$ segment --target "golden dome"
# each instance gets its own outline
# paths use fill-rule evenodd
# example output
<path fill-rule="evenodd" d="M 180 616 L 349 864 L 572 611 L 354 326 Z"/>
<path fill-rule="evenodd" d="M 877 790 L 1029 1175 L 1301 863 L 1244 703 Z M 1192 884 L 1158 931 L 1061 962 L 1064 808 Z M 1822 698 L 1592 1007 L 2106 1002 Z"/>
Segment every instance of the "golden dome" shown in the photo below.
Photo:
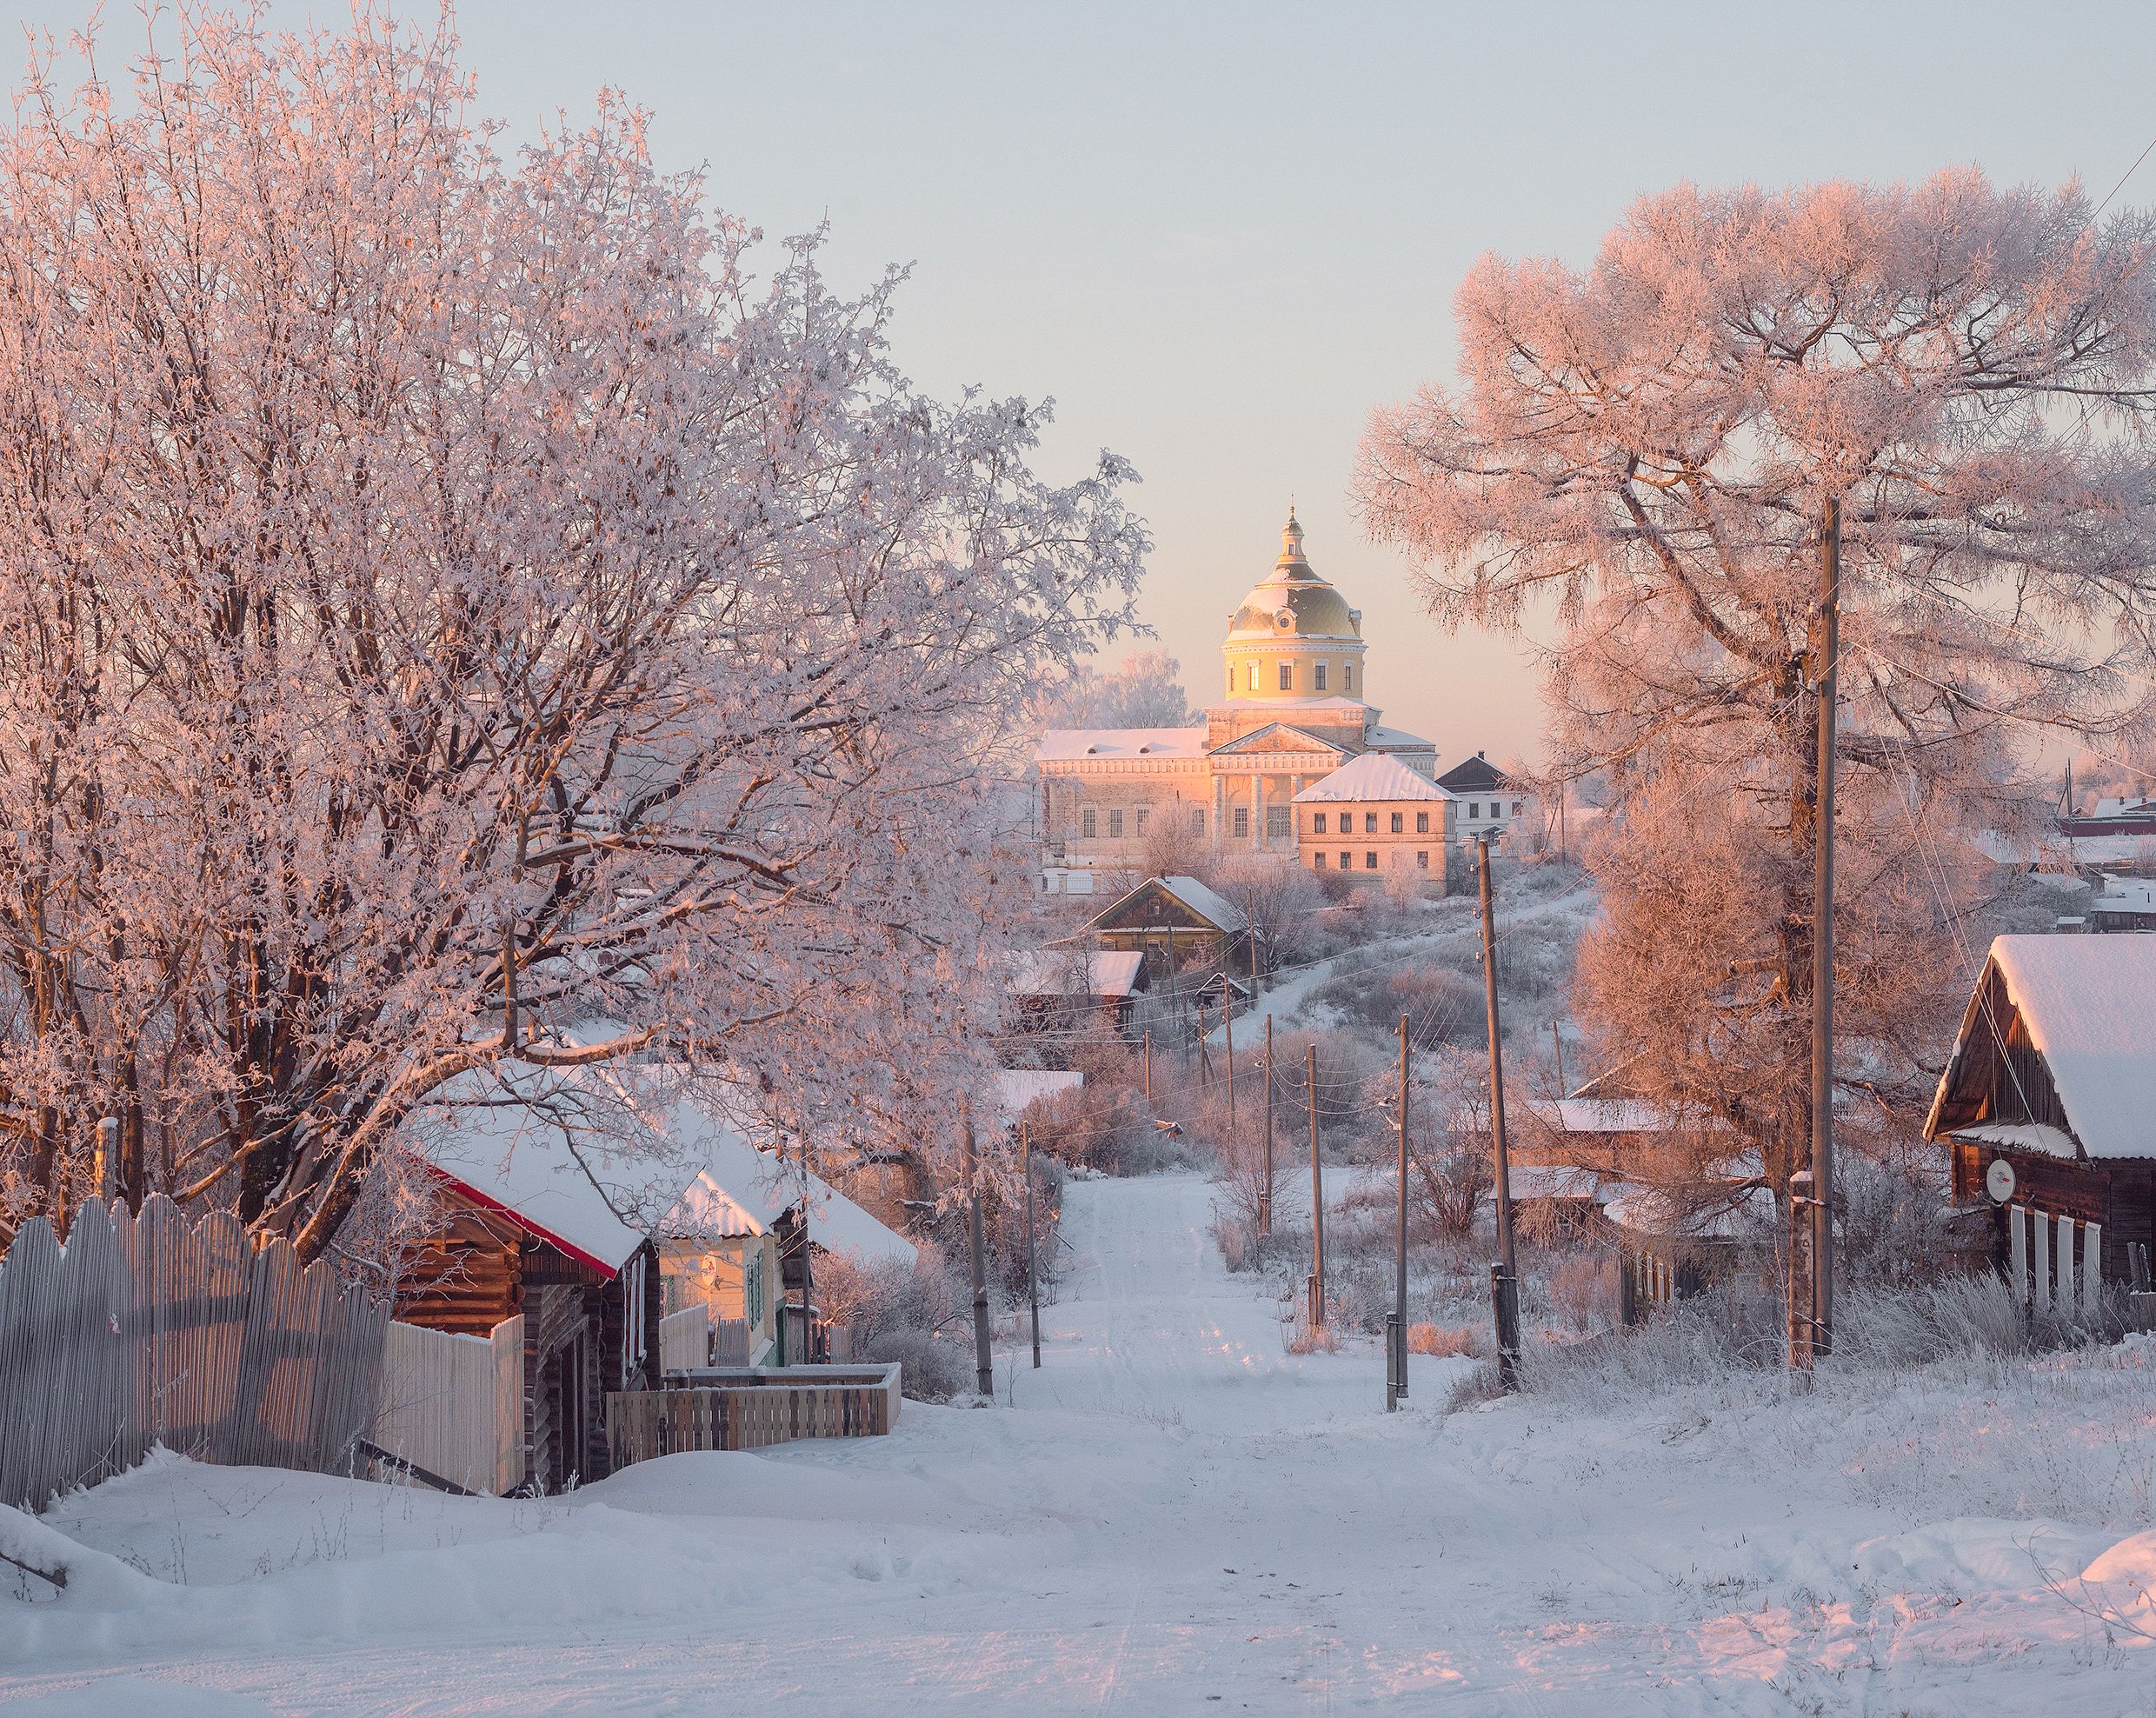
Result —
<path fill-rule="evenodd" d="M 1282 549 L 1271 574 L 1250 591 L 1231 618 L 1229 639 L 1283 638 L 1360 639 L 1359 616 L 1331 584 L 1315 573 L 1302 551 L 1304 533 L 1291 509 L 1282 532 Z"/>

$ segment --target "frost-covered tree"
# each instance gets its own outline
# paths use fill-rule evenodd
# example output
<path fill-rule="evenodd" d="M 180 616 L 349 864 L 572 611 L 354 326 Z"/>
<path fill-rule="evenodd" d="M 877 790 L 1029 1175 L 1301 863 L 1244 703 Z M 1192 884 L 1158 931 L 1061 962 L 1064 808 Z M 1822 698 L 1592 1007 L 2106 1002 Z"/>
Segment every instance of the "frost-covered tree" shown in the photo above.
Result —
<path fill-rule="evenodd" d="M 1020 401 L 925 399 L 895 370 L 884 343 L 892 280 L 849 302 L 831 295 L 804 240 L 755 278 L 750 232 L 704 213 L 702 184 L 653 168 L 637 112 L 603 101 L 596 123 L 502 157 L 471 116 L 454 47 L 364 17 L 346 33 L 271 40 L 249 23 L 183 12 L 176 48 L 148 53 L 125 96 L 93 75 L 70 100 L 34 84 L 0 145 L 0 1223 L 83 1196 L 97 1118 L 121 1118 L 123 1184 L 216 1202 L 320 1255 L 419 1104 L 504 1062 L 579 1066 L 639 1055 L 711 1070 L 789 1116 L 947 1139 L 953 1095 L 982 1071 L 977 1039 L 1003 926 L 991 783 L 1022 737 L 1026 698 L 1124 620 L 1146 539 L 1121 503 L 1121 463 L 1059 489 L 1027 467 L 1045 410 Z"/>
<path fill-rule="evenodd" d="M 1044 727 L 1083 728 L 1183 727 L 1201 721 L 1201 712 L 1193 711 L 1180 678 L 1180 662 L 1161 649 L 1128 651 L 1115 668 L 1103 674 L 1088 662 L 1075 663 L 1068 678 L 1057 685 L 1044 701 L 1040 720 Z"/>
<path fill-rule="evenodd" d="M 1966 977 L 1971 876 L 1961 837 L 2026 813 L 2018 771 L 2026 736 L 2046 729 L 2119 740 L 2146 733 L 2156 675 L 2156 489 L 2146 430 L 2156 395 L 2155 218 L 2136 210 L 2098 221 L 2079 190 L 1999 191 L 1970 170 L 1906 188 L 1831 183 L 1779 192 L 1680 189 L 1638 202 L 1583 272 L 1551 260 L 1479 262 L 1456 300 L 1462 385 L 1375 415 L 1361 448 L 1356 491 L 1371 530 L 1416 556 L 1422 593 L 1439 620 L 1513 629 L 1539 606 L 1556 629 L 1545 657 L 1559 776 L 1609 771 L 1609 832 L 1594 850 L 1609 915 L 1582 955 L 1582 999 L 1634 1084 L 1713 1111 L 1782 1181 L 1801 1152 L 1808 1086 L 1819 526 L 1829 497 L 1842 503 L 1840 893 L 1836 970 L 1842 1072 L 1891 1102 L 1923 1087 L 1917 1058 L 1937 1049 L 1938 1003 Z"/>

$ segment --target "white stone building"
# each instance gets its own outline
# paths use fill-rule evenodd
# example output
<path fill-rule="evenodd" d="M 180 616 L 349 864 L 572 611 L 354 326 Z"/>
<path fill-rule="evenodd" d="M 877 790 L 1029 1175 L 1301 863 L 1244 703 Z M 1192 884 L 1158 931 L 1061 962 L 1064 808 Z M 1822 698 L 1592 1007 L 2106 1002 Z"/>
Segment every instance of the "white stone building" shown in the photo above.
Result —
<path fill-rule="evenodd" d="M 1299 851 L 1294 797 L 1354 758 L 1369 753 L 1387 754 L 1427 779 L 1435 775 L 1433 742 L 1384 726 L 1369 695 L 1360 613 L 1313 569 L 1303 551 L 1303 532 L 1290 511 L 1276 565 L 1231 614 L 1222 650 L 1221 699 L 1207 709 L 1204 727 L 1161 729 L 1050 729 L 1037 750 L 1037 819 L 1045 887 L 1052 892 L 1089 893 L 1094 872 L 1136 870 L 1180 842 L 1220 853 L 1236 849 L 1293 856 Z"/>

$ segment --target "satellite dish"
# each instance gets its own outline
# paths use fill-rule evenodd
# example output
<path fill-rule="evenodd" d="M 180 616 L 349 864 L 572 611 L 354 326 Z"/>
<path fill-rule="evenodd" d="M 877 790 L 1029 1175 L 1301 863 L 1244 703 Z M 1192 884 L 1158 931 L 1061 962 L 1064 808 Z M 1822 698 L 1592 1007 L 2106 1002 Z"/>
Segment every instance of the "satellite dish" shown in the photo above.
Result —
<path fill-rule="evenodd" d="M 2003 1158 L 1994 1158 L 1987 1168 L 1985 1179 L 1986 1192 L 1994 1203 L 2004 1205 L 2013 1199 L 2016 1186 L 2016 1175 L 2012 1164 Z"/>

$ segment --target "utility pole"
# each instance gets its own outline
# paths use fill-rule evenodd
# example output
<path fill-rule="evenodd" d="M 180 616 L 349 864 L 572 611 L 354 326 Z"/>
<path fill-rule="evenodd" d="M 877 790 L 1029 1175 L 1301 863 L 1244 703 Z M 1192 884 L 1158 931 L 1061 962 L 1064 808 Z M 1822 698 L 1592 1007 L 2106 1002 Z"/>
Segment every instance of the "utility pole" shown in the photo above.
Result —
<path fill-rule="evenodd" d="M 1487 1024 L 1489 1043 L 1490 1107 L 1499 1259 L 1492 1267 L 1493 1294 L 1501 1377 L 1507 1389 L 1516 1388 L 1519 1350 L 1519 1306 L 1504 1109 L 1500 1009 L 1494 929 L 1491 846 L 1487 830 L 1477 836 L 1482 943 L 1485 973 Z"/>
<path fill-rule="evenodd" d="M 1249 973 L 1253 979 L 1254 996 L 1262 990 L 1257 947 L 1254 916 L 1254 888 L 1246 886 L 1246 927 Z"/>
<path fill-rule="evenodd" d="M 1564 1078 L 1561 1039 L 1558 1022 L 1554 1016 L 1551 1022 L 1551 1029 L 1555 1061 L 1556 1084 L 1560 1099 L 1568 1095 Z"/>
<path fill-rule="evenodd" d="M 1309 1286 L 1310 1322 L 1314 1330 L 1326 1324 L 1323 1230 L 1323 1189 L 1320 1146 L 1320 1129 L 1317 1101 L 1315 1042 L 1308 1047 L 1307 1089 L 1309 1116 L 1309 1139 L 1313 1190 L 1313 1248 L 1314 1267 Z"/>
<path fill-rule="evenodd" d="M 1812 1069 L 1812 1321 L 1806 1359 L 1830 1353 L 1833 1321 L 1833 1237 L 1831 1216 L 1833 1187 L 1833 885 L 1839 596 L 1840 571 L 1840 506 L 1838 497 L 1827 501 L 1821 533 L 1820 656 L 1817 665 L 1818 705 Z"/>
<path fill-rule="evenodd" d="M 964 1174 L 968 1190 L 969 1211 L 970 1272 L 978 1395 L 993 1399 L 994 1391 L 992 1355 L 986 1283 L 985 1238 L 978 1181 L 975 1136 L 968 1095 L 961 1094 L 961 1113 Z"/>
<path fill-rule="evenodd" d="M 1272 1069 L 1272 1016 L 1268 1014 L 1266 1018 L 1266 1036 L 1264 1055 L 1264 1082 L 1265 1089 L 1263 1176 L 1260 1192 L 1258 1218 L 1260 1236 L 1270 1236 L 1271 1231 L 1274 1171 L 1273 1128 L 1274 1122 L 1274 1095 Z"/>
<path fill-rule="evenodd" d="M 1148 1026 L 1144 1029 L 1143 1041 L 1143 1078 L 1145 1099 L 1150 1114 L 1153 1101 L 1152 1081 L 1152 1029 Z"/>
<path fill-rule="evenodd" d="M 1021 1120 L 1020 1129 L 1025 1187 L 1024 1218 L 1026 1226 L 1028 1290 L 1031 1320 L 1032 1364 L 1035 1370 L 1041 1368 L 1041 1352 L 1037 1262 L 1035 1222 L 1035 1197 L 1028 1129 Z"/>
<path fill-rule="evenodd" d="M 1396 1201 L 1396 1266 L 1395 1305 L 1387 1332 L 1388 1383 L 1387 1409 L 1393 1412 L 1407 1396 L 1407 1357 L 1409 1047 L 1407 1015 L 1401 1014 L 1399 1032 L 1398 1117 L 1399 1138 Z"/>

